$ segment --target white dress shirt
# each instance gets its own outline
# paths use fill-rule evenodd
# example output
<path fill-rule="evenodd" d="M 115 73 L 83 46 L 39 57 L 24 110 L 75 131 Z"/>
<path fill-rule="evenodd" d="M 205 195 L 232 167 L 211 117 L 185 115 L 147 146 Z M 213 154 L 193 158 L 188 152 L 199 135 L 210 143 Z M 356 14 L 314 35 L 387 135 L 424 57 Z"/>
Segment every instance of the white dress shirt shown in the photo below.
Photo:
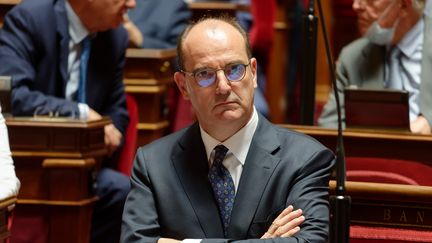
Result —
<path fill-rule="evenodd" d="M 65 93 L 67 100 L 72 100 L 78 90 L 80 69 L 80 58 L 82 49 L 81 46 L 81 41 L 85 38 L 90 34 L 70 5 L 68 1 L 66 1 L 66 12 L 69 25 L 68 29 L 70 38 L 69 43 L 68 68 L 67 66 L 68 80 Z M 78 106 L 80 114 L 79 113 L 80 119 L 87 119 L 88 115 L 89 109 L 88 105 L 83 103 L 79 103 Z"/>
<path fill-rule="evenodd" d="M 395 48 L 399 49 L 402 54 L 389 61 L 391 62 L 399 62 L 400 72 L 400 77 L 389 81 L 389 63 L 386 63 L 386 87 L 391 86 L 397 89 L 405 90 L 409 92 L 410 121 L 414 121 L 420 114 L 419 102 L 419 98 L 421 78 L 421 68 L 423 47 L 424 31 L 424 20 L 422 18 L 407 32 Z M 391 85 L 390 82 L 394 82 Z"/>
<path fill-rule="evenodd" d="M 4 199 L 17 194 L 19 190 L 20 186 L 20 182 L 16 176 L 10 149 L 9 144 L 7 129 L 3 115 L 1 113 L 1 106 L 0 108 L 0 199 Z"/>
<path fill-rule="evenodd" d="M 236 191 L 237 190 L 241 175 L 246 159 L 252 139 L 258 124 L 258 115 L 256 110 L 254 106 L 253 114 L 251 118 L 247 124 L 236 133 L 225 141 L 221 142 L 213 138 L 200 127 L 202 140 L 205 146 L 209 165 L 210 169 L 215 154 L 214 149 L 216 145 L 223 144 L 228 150 L 227 155 L 222 163 L 227 169 L 232 177 Z"/>

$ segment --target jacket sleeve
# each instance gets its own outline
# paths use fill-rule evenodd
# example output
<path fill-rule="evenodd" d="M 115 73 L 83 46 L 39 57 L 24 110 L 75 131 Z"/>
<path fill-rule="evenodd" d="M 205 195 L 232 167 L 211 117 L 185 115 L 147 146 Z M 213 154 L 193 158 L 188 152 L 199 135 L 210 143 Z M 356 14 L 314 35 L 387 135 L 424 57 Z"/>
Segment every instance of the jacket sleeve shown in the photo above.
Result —
<path fill-rule="evenodd" d="M 186 4 L 183 0 L 144 0 L 139 2 L 138 0 L 136 8 L 131 10 L 129 14 L 130 18 L 139 29 L 143 36 L 143 41 L 142 48 L 160 48 L 158 49 L 174 48 L 176 45 L 178 37 L 184 29 L 186 25 L 191 17 L 191 13 Z"/>
<path fill-rule="evenodd" d="M 46 53 L 46 46 L 51 44 L 44 41 L 49 37 L 43 35 L 39 29 L 40 23 L 34 19 L 34 15 L 28 10 L 18 5 L 6 15 L 3 28 L 0 33 L 0 66 L 0 75 L 12 76 L 12 111 L 14 115 L 31 116 L 36 112 L 39 114 L 47 114 L 50 112 L 55 112 L 62 116 L 74 116 L 78 115 L 78 103 L 61 98 L 63 94 L 61 90 L 53 91 L 59 83 L 51 83 L 51 80 L 55 80 L 57 73 L 51 71 L 58 65 L 53 65 L 52 69 L 40 71 L 36 69 L 43 69 L 39 66 L 41 58 L 52 59 L 54 64 L 58 61 L 52 53 Z M 54 31 L 49 31 L 48 36 L 52 34 L 51 42 L 55 41 Z M 54 21 L 53 16 L 46 16 L 45 22 L 50 21 Z M 36 80 L 43 76 L 46 79 L 44 83 Z"/>

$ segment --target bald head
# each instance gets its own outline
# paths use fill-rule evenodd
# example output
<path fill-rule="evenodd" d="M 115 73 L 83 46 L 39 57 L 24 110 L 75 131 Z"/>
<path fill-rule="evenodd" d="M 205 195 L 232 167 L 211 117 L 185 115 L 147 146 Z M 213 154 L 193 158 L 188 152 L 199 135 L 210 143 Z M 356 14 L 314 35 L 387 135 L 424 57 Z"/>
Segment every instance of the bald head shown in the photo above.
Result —
<path fill-rule="evenodd" d="M 180 68 L 185 70 L 185 52 L 193 52 L 198 47 L 203 47 L 204 42 L 204 41 L 208 41 L 210 45 L 204 45 L 208 49 L 207 51 L 211 52 L 211 44 L 214 44 L 218 46 L 223 43 L 227 44 L 235 39 L 241 39 L 242 46 L 248 58 L 252 57 L 248 36 L 244 30 L 233 17 L 222 16 L 217 17 L 206 17 L 188 25 L 180 36 L 177 44 L 178 60 Z"/>

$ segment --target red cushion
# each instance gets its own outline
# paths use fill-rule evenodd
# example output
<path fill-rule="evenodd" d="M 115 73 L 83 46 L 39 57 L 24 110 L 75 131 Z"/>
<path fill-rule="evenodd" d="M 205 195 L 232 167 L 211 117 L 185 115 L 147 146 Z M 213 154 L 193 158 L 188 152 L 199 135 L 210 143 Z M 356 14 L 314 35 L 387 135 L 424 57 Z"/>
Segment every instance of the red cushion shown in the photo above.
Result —
<path fill-rule="evenodd" d="M 350 243 L 385 243 L 418 242 L 432 242 L 432 232 L 430 231 L 413 230 L 382 227 L 371 227 L 354 225 L 350 227 Z"/>
<path fill-rule="evenodd" d="M 413 161 L 377 158 L 348 157 L 346 158 L 347 168 L 347 180 L 352 181 L 377 182 L 388 183 L 406 184 L 428 186 L 432 186 L 432 167 L 425 164 Z"/>
<path fill-rule="evenodd" d="M 30 242 L 35 243 L 44 243 L 48 242 L 48 238 L 49 226 L 47 214 L 44 212 L 45 208 L 42 208 L 42 210 L 35 210 L 25 206 L 17 204 L 14 210 L 14 216 L 11 231 L 10 243 L 26 243 Z"/>
<path fill-rule="evenodd" d="M 138 109 L 137 104 L 134 98 L 130 95 L 126 95 L 126 99 L 129 116 L 129 124 L 126 130 L 124 144 L 117 163 L 117 170 L 128 176 L 131 174 L 131 169 L 133 162 L 137 146 L 137 136 L 138 130 L 137 131 L 138 118 Z"/>

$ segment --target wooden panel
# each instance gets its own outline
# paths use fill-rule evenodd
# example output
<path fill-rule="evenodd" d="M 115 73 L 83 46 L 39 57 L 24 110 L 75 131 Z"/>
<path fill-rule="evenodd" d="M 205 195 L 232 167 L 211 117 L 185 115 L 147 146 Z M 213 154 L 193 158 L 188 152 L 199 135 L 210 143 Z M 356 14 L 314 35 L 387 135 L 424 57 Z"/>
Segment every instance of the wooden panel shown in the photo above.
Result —
<path fill-rule="evenodd" d="M 38 228 L 47 228 L 49 242 L 89 242 L 92 210 L 93 205 L 97 199 L 94 193 L 94 183 L 100 162 L 107 153 L 104 142 L 104 126 L 110 123 L 110 119 L 106 118 L 96 121 L 84 121 L 61 118 L 15 118 L 6 118 L 6 123 L 8 127 L 12 154 L 15 164 L 16 173 L 21 182 L 21 186 L 14 215 L 20 217 L 33 217 L 41 219 L 40 222 L 47 222 Z M 64 238 L 66 234 L 71 236 Z"/>
<path fill-rule="evenodd" d="M 432 230 L 432 187 L 423 186 L 403 185 L 380 183 L 356 182 L 347 181 L 346 186 L 346 194 L 350 196 L 352 201 L 351 208 L 351 224 L 380 226 L 426 230 Z M 335 188 L 335 182 L 331 180 L 330 185 L 331 194 L 334 194 Z"/>
<path fill-rule="evenodd" d="M 343 134 L 343 137 L 346 156 L 357 157 L 367 157 L 384 158 L 406 160 L 416 161 L 431 165 L 432 165 L 432 158 L 429 151 L 432 146 L 432 135 L 425 135 L 413 134 L 409 132 L 402 132 L 386 130 L 349 129 L 346 129 Z M 313 137 L 329 148 L 334 150 L 336 146 L 337 131 L 334 129 L 329 129 L 311 126 L 281 125 L 283 127 L 295 130 L 299 132 L 304 133 Z"/>
<path fill-rule="evenodd" d="M 138 108 L 138 123 L 137 127 L 138 131 L 137 146 L 141 146 L 165 135 L 168 131 L 169 124 L 168 117 L 167 96 L 170 89 L 175 88 L 173 84 L 173 77 L 174 71 L 173 62 L 176 56 L 176 49 L 128 49 L 126 55 L 127 59 L 125 69 L 125 78 L 124 80 L 126 93 L 132 96 L 136 100 Z M 167 125 L 162 127 L 159 125 L 162 123 Z M 159 129 L 151 129 L 156 126 Z"/>
<path fill-rule="evenodd" d="M 289 37 L 291 29 L 290 19 L 288 12 L 294 4 L 294 1 L 277 1 L 282 3 L 277 5 L 276 17 L 276 21 L 274 25 L 274 38 L 273 47 L 270 54 L 269 62 L 267 68 L 267 80 L 265 96 L 270 110 L 270 120 L 275 123 L 281 123 L 285 122 L 287 103 L 288 98 L 286 96 L 287 71 L 288 63 L 294 60 L 288 60 L 288 48 L 290 44 L 290 40 Z"/>
<path fill-rule="evenodd" d="M 16 197 L 8 197 L 10 198 L 1 199 L 0 202 L 0 243 L 6 242 L 7 238 L 10 236 L 10 232 L 8 228 L 8 223 L 9 213 L 10 213 L 8 209 L 10 206 L 14 205 L 16 201 Z"/>

